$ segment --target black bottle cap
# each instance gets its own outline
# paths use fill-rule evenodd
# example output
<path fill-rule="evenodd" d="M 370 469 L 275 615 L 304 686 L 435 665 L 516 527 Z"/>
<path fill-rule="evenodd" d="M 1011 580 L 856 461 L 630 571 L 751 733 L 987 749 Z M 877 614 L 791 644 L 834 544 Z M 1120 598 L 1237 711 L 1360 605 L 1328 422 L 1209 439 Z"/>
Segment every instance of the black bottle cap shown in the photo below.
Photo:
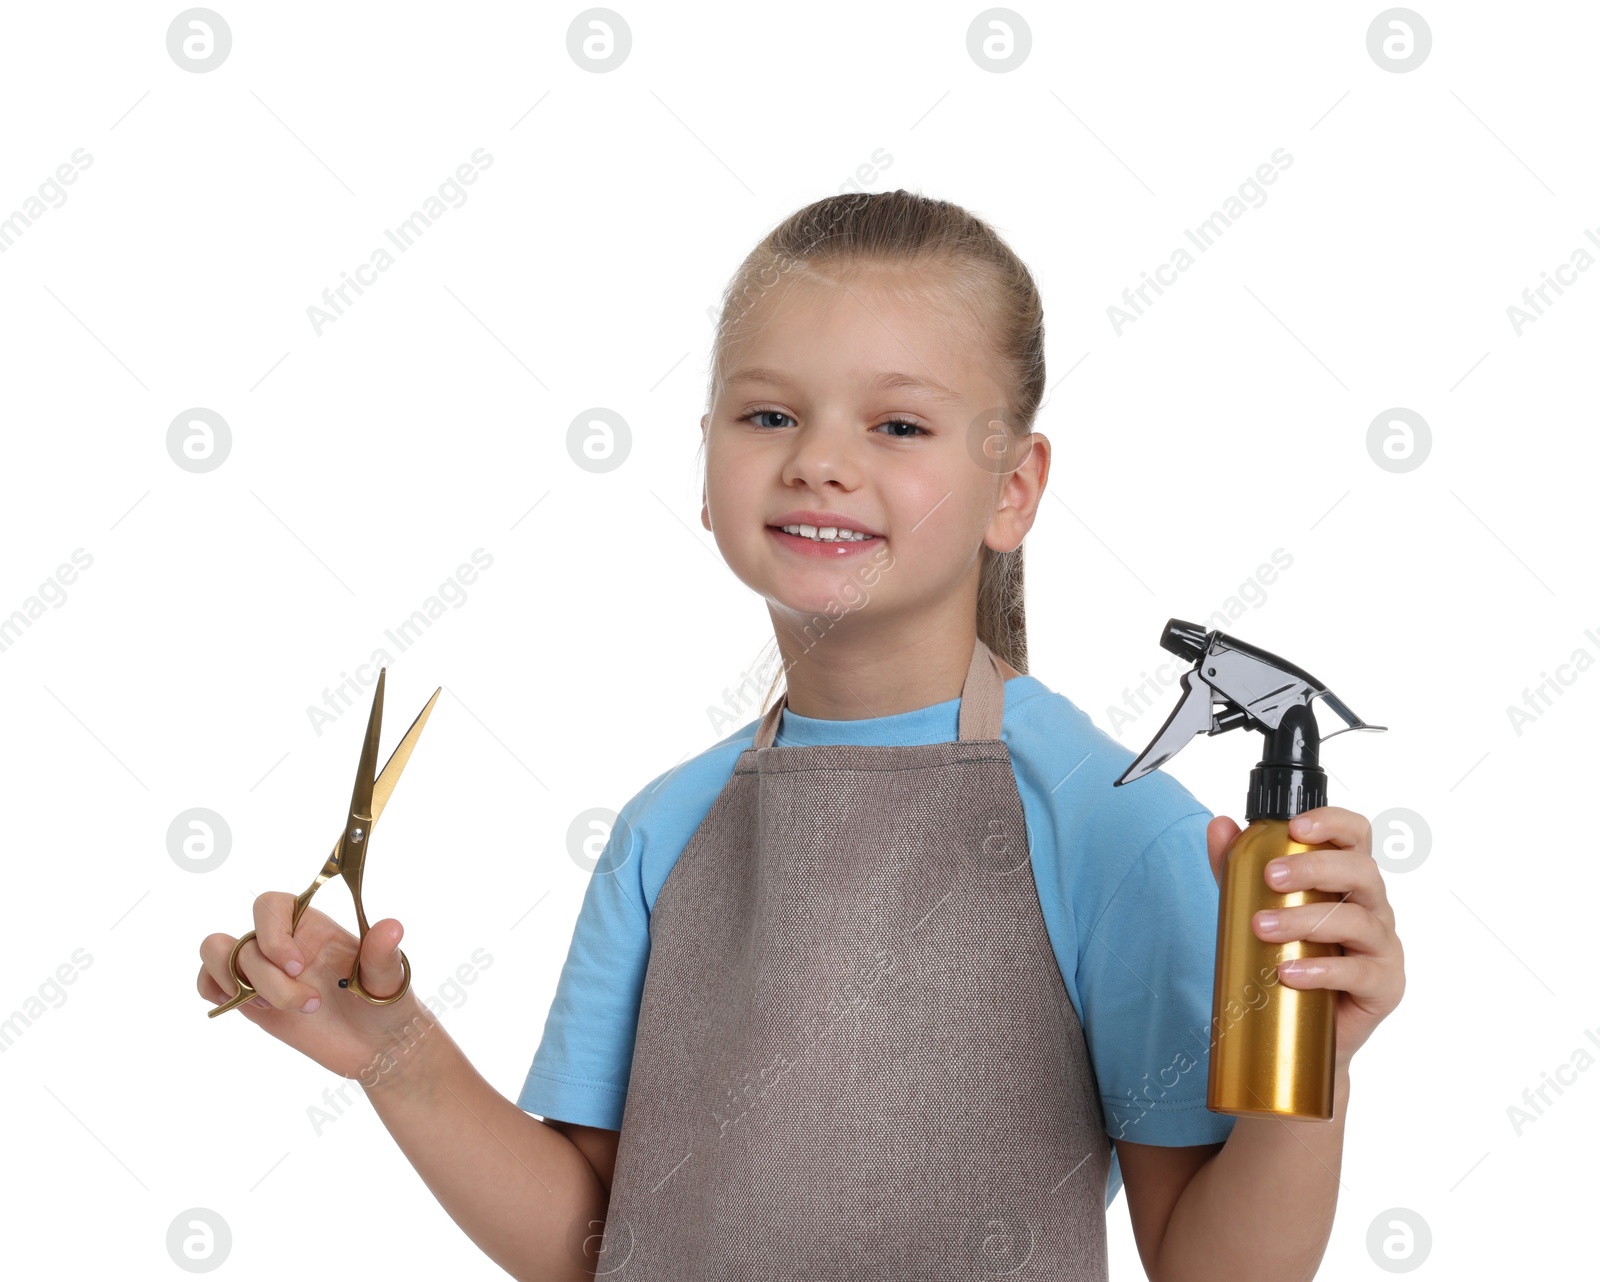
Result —
<path fill-rule="evenodd" d="M 1246 804 L 1247 821 L 1260 817 L 1287 820 L 1294 815 L 1326 804 L 1327 790 L 1326 772 L 1319 767 L 1320 740 L 1316 720 L 1309 703 L 1294 703 L 1284 709 L 1277 726 L 1265 731 L 1264 756 L 1251 773 Z"/>
<path fill-rule="evenodd" d="M 1321 768 L 1302 769 L 1276 765 L 1258 765 L 1250 774 L 1245 813 L 1247 824 L 1259 818 L 1288 820 L 1299 813 L 1327 805 L 1327 775 Z"/>

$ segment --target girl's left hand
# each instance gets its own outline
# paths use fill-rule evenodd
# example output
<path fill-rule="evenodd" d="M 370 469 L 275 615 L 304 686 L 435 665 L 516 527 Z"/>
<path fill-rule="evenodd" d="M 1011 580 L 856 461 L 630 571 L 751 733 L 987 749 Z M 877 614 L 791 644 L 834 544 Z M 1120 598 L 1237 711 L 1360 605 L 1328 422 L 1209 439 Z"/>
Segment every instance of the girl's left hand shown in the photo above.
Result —
<path fill-rule="evenodd" d="M 1268 914 L 1258 912 L 1253 923 L 1258 939 L 1279 945 L 1301 940 L 1342 945 L 1345 955 L 1279 963 L 1280 980 L 1296 989 L 1338 989 L 1335 1066 L 1347 1069 L 1353 1056 L 1379 1023 L 1399 1005 L 1405 986 L 1403 951 L 1381 873 L 1371 853 L 1371 826 L 1364 816 L 1343 808 L 1325 806 L 1296 815 L 1290 822 L 1289 837 L 1308 844 L 1332 842 L 1341 848 L 1300 852 L 1268 863 L 1264 873 L 1266 887 L 1280 893 L 1314 890 L 1340 895 L 1340 901 L 1306 903 L 1280 910 L 1277 923 L 1268 929 L 1261 920 Z M 1207 827 L 1208 856 L 1220 889 L 1223 858 L 1241 829 L 1230 819 L 1219 815 Z M 1279 863 L 1288 864 L 1287 880 L 1275 883 L 1269 877 Z"/>

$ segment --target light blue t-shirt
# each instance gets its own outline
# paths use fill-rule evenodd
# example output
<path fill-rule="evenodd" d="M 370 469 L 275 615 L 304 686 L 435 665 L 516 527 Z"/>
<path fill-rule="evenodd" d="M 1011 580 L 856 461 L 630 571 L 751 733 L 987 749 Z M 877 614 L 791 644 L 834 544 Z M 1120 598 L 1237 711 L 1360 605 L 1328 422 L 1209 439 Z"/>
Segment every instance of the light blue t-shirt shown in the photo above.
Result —
<path fill-rule="evenodd" d="M 1236 1119 L 1205 1108 L 1219 892 L 1207 858 L 1205 831 L 1212 814 L 1172 777 L 1159 770 L 1121 787 L 1112 787 L 1136 755 L 1101 730 L 1073 703 L 1030 674 L 1007 680 L 1001 736 L 1010 753 L 1028 832 L 1030 858 L 1048 935 L 1068 993 L 1082 1025 L 1110 1137 L 1153 1145 L 1184 1146 L 1223 1142 Z M 620 1130 L 649 949 L 648 918 L 668 874 L 729 780 L 739 754 L 751 746 L 760 719 L 650 782 L 627 802 L 591 875 L 542 1036 L 517 1103 L 530 1114 L 585 1125 Z M 818 720 L 783 710 L 775 746 L 836 744 L 905 745 L 956 740 L 959 698 L 907 712 L 863 720 Z M 1109 1206 L 1123 1181 L 1114 1150 L 1105 1197 Z"/>

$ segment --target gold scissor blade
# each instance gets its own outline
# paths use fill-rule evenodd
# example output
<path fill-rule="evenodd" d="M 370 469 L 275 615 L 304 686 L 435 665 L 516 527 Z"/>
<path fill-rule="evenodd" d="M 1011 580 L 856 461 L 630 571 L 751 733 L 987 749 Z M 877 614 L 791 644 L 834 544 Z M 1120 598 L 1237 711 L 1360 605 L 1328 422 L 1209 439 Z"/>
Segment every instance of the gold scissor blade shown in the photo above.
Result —
<path fill-rule="evenodd" d="M 394 750 L 375 781 L 371 800 L 373 825 L 378 821 L 405 767 L 443 686 L 434 692 Z"/>
<path fill-rule="evenodd" d="M 364 739 L 347 820 L 347 828 L 370 826 L 372 797 L 382 718 L 386 669 L 380 668 Z"/>

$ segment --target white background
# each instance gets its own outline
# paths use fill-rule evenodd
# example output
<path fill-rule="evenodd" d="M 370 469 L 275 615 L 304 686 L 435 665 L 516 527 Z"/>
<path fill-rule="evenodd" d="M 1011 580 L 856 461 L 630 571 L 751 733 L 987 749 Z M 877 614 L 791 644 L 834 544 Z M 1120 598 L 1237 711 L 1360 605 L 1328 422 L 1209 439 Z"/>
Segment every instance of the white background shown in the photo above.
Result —
<path fill-rule="evenodd" d="M 1432 1234 L 1424 1273 L 1455 1278 L 1589 1273 L 1599 1071 L 1571 1069 L 1600 1015 L 1593 998 L 1593 842 L 1585 830 L 1599 674 L 1589 666 L 1519 735 L 1506 711 L 1580 649 L 1600 657 L 1591 539 L 1599 270 L 1585 273 L 1518 335 L 1506 310 L 1600 230 L 1594 150 L 1596 10 L 1586 4 L 1424 7 L 1433 50 L 1414 72 L 1386 71 L 1365 46 L 1378 4 L 1024 8 L 1032 52 L 1003 74 L 968 55 L 975 6 L 626 6 L 632 52 L 603 75 L 568 54 L 574 7 L 222 6 L 234 45 L 216 71 L 186 72 L 165 48 L 176 6 L 17 7 L 0 51 L 0 218 L 20 209 L 80 147 L 93 161 L 0 255 L 0 616 L 24 605 L 79 547 L 94 561 L 0 656 L 5 845 L 10 865 L 0 1015 L 17 1010 L 80 948 L 93 962 L 0 1056 L 13 1208 L 6 1262 L 51 1275 L 176 1276 L 165 1232 L 185 1207 L 213 1208 L 232 1228 L 231 1276 L 353 1275 L 365 1266 L 502 1277 L 440 1209 L 361 1097 L 318 1137 L 306 1112 L 337 1079 L 238 1018 L 209 1020 L 194 984 L 204 935 L 246 930 L 255 894 L 303 888 L 339 831 L 368 701 L 318 734 L 306 713 L 480 547 L 494 563 L 388 672 L 385 751 L 437 685 L 445 690 L 379 833 L 365 888 L 370 917 L 400 917 L 418 990 L 434 995 L 480 947 L 493 958 L 445 1021 L 485 1077 L 514 1098 L 538 1040 L 588 874 L 569 854 L 568 826 L 727 734 L 707 717 L 772 640 L 763 605 L 730 574 L 698 520 L 697 456 L 712 314 L 725 281 L 764 232 L 796 208 L 840 189 L 911 190 L 956 201 L 991 221 L 1034 271 L 1046 305 L 1050 396 L 1037 424 L 1056 448 L 1048 494 L 1026 546 L 1031 671 L 1097 720 L 1166 655 L 1156 643 L 1169 616 L 1205 620 L 1282 547 L 1294 561 L 1227 630 L 1309 667 L 1382 734 L 1347 734 L 1326 748 L 1334 805 L 1416 811 L 1432 833 L 1424 862 L 1386 877 L 1408 963 L 1406 1000 L 1356 1057 L 1338 1212 L 1322 1278 L 1380 1277 L 1368 1230 L 1402 1207 Z M 480 147 L 494 158 L 467 194 L 319 337 L 306 313 Z M 1120 336 L 1106 313 L 1280 147 L 1293 166 Z M 1218 814 L 1241 815 L 1255 741 L 1233 735 L 1192 745 L 1169 769 Z M 214 873 L 185 871 L 166 849 L 172 818 L 201 805 L 226 817 L 233 849 Z M 167 426 L 191 406 L 215 410 L 233 433 L 225 464 L 196 475 L 168 457 Z M 588 473 L 568 456 L 568 425 L 594 406 L 626 419 L 633 450 L 616 471 Z M 1422 415 L 1433 439 L 1421 466 L 1392 473 L 1368 455 L 1368 424 L 1393 406 Z M 1569 1083 L 1518 1136 L 1507 1110 L 1563 1067 Z M 1110 1210 L 1114 1277 L 1140 1277 L 1123 1196 Z M 1136 750 L 1158 729 L 1176 687 L 1122 736 Z M 353 927 L 348 892 L 332 885 L 317 903 Z"/>

